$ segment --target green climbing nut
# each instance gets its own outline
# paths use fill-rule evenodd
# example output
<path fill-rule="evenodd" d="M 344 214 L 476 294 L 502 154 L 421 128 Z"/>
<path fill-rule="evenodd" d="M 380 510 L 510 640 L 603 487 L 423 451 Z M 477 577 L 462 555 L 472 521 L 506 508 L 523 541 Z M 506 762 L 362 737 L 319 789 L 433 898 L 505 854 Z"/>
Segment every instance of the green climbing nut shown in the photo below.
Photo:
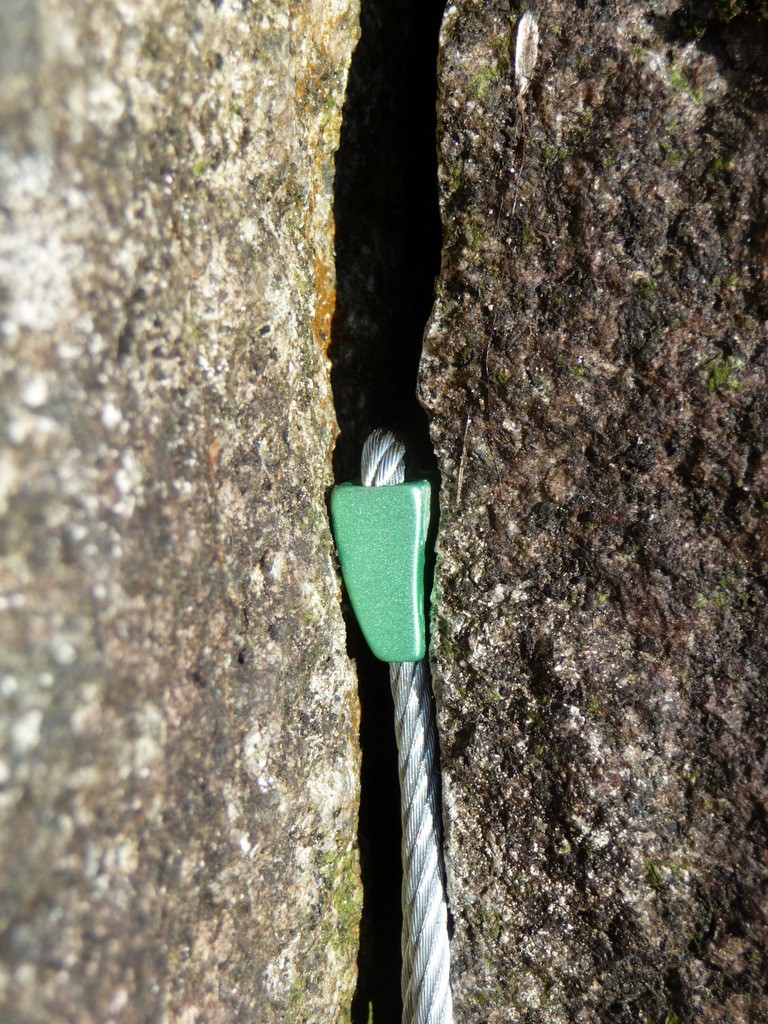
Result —
<path fill-rule="evenodd" d="M 385 662 L 415 662 L 424 657 L 426 649 L 425 606 L 425 554 L 430 519 L 431 483 L 424 479 L 396 485 L 364 486 L 359 483 L 342 484 L 333 490 L 331 498 L 331 516 L 345 584 L 357 619 L 368 645 L 376 657 Z"/>

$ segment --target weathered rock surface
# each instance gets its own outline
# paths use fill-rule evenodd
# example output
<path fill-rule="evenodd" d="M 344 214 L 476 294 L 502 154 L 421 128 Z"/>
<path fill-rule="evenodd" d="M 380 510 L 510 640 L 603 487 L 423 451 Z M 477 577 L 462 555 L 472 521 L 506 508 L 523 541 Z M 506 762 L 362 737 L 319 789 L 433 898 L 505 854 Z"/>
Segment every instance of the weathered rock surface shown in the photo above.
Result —
<path fill-rule="evenodd" d="M 524 8 L 459 0 L 446 10 L 441 47 L 439 137 L 444 244 L 442 272 L 422 365 L 421 390 L 444 479 L 434 649 L 445 785 L 451 898 L 455 922 L 453 977 L 458 1022 L 738 1024 L 767 1020 L 766 773 L 768 495 L 766 354 L 768 213 L 766 195 L 768 21 L 760 4 L 534 4 L 542 32 L 539 59 L 526 103 L 527 157 L 521 178 L 522 137 L 513 78 L 515 26 Z"/>
<path fill-rule="evenodd" d="M 355 840 L 358 766 L 355 682 L 347 658 L 325 506 L 336 429 L 325 353 L 333 304 L 332 179 L 347 67 L 357 33 L 355 2 L 108 2 L 85 4 L 18 0 L 0 5 L 2 353 L 0 357 L 0 692 L 2 699 L 0 773 L 0 1015 L 5 1022 L 334 1021 L 346 1015 L 353 988 L 360 900 Z"/>

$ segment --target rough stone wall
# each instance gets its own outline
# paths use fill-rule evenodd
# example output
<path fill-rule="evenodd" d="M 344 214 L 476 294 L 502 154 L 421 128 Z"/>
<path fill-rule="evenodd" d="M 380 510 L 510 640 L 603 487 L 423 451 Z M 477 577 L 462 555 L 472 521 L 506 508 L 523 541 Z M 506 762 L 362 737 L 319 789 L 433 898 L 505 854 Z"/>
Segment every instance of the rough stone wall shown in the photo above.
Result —
<path fill-rule="evenodd" d="M 334 297 L 332 202 L 333 163 L 349 58 L 358 32 L 355 0 L 238 2 L 13 0 L 0 5 L 0 283 L 2 306 L 0 397 L 0 1016 L 7 1022 L 333 1021 L 346 1016 L 353 986 L 360 902 L 355 839 L 358 790 L 357 705 L 339 606 L 325 506 L 335 432 L 326 355 Z"/>
<path fill-rule="evenodd" d="M 756 3 L 533 3 L 541 29 L 540 55 L 526 103 L 527 159 L 519 178 L 523 145 L 513 77 L 515 28 L 524 6 L 457 0 L 445 13 L 439 73 L 439 143 L 444 246 L 437 301 L 427 336 L 420 383 L 444 480 L 433 657 L 442 739 L 451 899 L 456 928 L 452 956 L 458 1022 L 738 1024 L 767 1020 L 766 695 L 768 464 L 766 460 L 768 276 L 766 10 Z"/>

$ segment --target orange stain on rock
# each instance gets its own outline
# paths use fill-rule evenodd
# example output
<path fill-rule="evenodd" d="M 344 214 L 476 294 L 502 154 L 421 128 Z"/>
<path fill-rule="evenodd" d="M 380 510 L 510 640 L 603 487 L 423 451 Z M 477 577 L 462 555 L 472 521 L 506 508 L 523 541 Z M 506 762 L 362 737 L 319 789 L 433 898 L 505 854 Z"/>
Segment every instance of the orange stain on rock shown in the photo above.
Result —
<path fill-rule="evenodd" d="M 220 440 L 216 437 L 214 437 L 208 447 L 206 454 L 206 459 L 209 475 L 211 482 L 215 484 L 221 450 Z"/>
<path fill-rule="evenodd" d="M 322 257 L 318 257 L 315 261 L 315 288 L 316 302 L 313 320 L 313 332 L 318 345 L 327 357 L 331 336 L 331 325 L 336 302 L 335 274 Z"/>

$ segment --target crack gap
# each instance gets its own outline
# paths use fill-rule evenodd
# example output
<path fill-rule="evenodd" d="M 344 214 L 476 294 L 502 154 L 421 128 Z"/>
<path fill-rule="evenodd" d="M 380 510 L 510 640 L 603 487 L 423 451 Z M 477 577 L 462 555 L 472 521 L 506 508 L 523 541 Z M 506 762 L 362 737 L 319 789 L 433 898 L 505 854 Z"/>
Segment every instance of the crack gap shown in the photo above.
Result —
<path fill-rule="evenodd" d="M 445 0 L 361 0 L 361 36 L 351 62 L 335 175 L 336 280 L 337 294 L 330 349 L 331 381 L 340 433 L 332 460 L 336 483 L 358 477 L 361 448 L 369 432 L 380 425 L 403 433 L 415 461 L 426 471 L 437 472 L 437 463 L 429 437 L 427 416 L 415 397 L 423 334 L 433 301 L 435 280 L 439 272 L 441 244 L 437 181 L 436 136 L 436 71 L 439 31 Z M 400 983 L 400 821 L 397 758 L 387 666 L 371 657 L 349 608 L 345 609 L 349 653 L 357 662 L 361 716 L 361 801 L 358 832 L 364 897 L 358 965 L 358 983 L 352 1007 L 352 1024 L 368 1024 L 372 1008 L 375 1024 L 399 1024 L 401 1018 Z"/>

